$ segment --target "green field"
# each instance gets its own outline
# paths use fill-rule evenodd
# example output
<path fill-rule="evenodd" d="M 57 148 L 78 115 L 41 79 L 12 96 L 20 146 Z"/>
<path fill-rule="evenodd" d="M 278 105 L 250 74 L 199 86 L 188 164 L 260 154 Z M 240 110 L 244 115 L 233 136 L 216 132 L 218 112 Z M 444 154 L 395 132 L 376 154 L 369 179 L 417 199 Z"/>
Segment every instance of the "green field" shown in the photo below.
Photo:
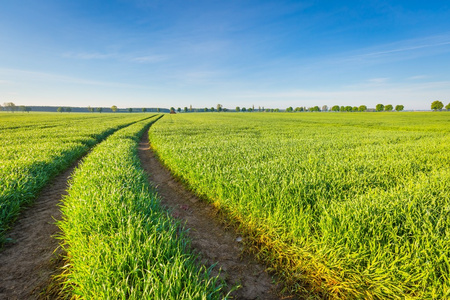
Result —
<path fill-rule="evenodd" d="M 150 141 L 162 162 L 194 191 L 226 212 L 230 220 L 239 223 L 240 229 L 251 238 L 250 247 L 300 293 L 305 289 L 319 293 L 320 297 L 344 298 L 394 298 L 440 299 L 450 297 L 450 113 L 281 113 L 277 114 L 257 113 L 215 113 L 167 115 L 150 128 Z"/>
<path fill-rule="evenodd" d="M 0 155 L 0 247 L 4 238 L 4 231 L 8 229 L 10 224 L 17 216 L 22 206 L 31 203 L 45 184 L 54 176 L 69 167 L 73 162 L 84 154 L 94 145 L 118 129 L 149 116 L 141 114 L 125 115 L 103 114 L 53 114 L 49 113 L 31 114 L 23 114 L 17 113 L 13 114 L 1 113 L 0 118 L 0 138 L 1 142 Z"/>
<path fill-rule="evenodd" d="M 147 114 L 0 114 L 0 237 L 10 227 L 23 206 L 32 203 L 44 185 L 79 158 L 89 152 L 74 172 L 67 195 L 62 202 L 61 242 L 68 255 L 63 278 L 66 296 L 84 299 L 226 299 L 224 291 L 231 289 L 197 262 L 184 231 L 161 206 L 156 192 L 150 187 L 136 153 L 138 139 L 148 128 L 152 147 L 162 162 L 189 188 L 222 211 L 228 222 L 234 223 L 245 237 L 246 248 L 278 274 L 290 289 L 302 297 L 344 299 L 442 299 L 450 296 L 450 112 L 406 113 L 213 113 L 165 115 L 161 118 Z"/>

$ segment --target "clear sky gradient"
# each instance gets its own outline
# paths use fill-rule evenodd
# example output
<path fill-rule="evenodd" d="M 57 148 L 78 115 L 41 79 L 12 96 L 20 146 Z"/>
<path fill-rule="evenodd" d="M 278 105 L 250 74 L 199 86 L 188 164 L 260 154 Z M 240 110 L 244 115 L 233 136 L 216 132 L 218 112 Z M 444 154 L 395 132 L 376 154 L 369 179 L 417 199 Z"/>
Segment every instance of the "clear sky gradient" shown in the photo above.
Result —
<path fill-rule="evenodd" d="M 251 0 L 227 1 L 198 1 L 194 0 L 166 1 L 129 0 L 113 1 L 82 0 L 72 1 L 50 0 L 2 0 L 0 4 L 0 103 L 12 101 L 17 105 L 87 106 L 150 107 L 212 107 L 219 103 L 228 108 L 259 106 L 284 109 L 290 106 L 343 105 L 375 107 L 376 103 L 389 104 L 403 104 L 406 109 L 429 109 L 432 100 L 440 100 L 445 104 L 450 103 L 450 5 L 448 1 L 255 1 Z"/>

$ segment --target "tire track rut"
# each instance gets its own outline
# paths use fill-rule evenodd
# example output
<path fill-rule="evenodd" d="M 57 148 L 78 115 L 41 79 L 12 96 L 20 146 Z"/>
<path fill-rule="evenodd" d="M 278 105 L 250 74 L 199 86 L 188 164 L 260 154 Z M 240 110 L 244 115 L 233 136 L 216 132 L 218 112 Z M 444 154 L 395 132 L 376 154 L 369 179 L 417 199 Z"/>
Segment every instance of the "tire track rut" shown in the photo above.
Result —
<path fill-rule="evenodd" d="M 60 220 L 61 213 L 58 205 L 63 196 L 67 194 L 68 181 L 73 171 L 78 165 L 81 160 L 77 160 L 71 167 L 55 177 L 51 182 L 44 187 L 33 204 L 22 212 L 7 236 L 12 242 L 6 244 L 0 252 L 0 299 L 53 299 L 57 297 L 54 293 L 59 291 L 49 291 L 52 276 L 58 274 L 63 263 L 63 252 L 59 245 L 59 241 L 53 237 L 60 232 L 55 220 Z"/>

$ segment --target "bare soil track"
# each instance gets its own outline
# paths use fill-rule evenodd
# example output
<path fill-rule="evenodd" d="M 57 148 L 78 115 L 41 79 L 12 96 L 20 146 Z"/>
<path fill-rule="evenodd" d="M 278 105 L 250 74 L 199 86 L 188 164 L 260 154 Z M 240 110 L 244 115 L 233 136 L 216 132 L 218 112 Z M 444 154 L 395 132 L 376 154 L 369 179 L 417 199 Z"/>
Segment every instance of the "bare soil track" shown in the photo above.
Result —
<path fill-rule="evenodd" d="M 266 267 L 259 263 L 243 252 L 243 247 L 240 236 L 231 228 L 226 228 L 218 216 L 215 208 L 211 205 L 206 203 L 197 197 L 174 178 L 167 169 L 163 167 L 149 146 L 148 134 L 146 132 L 141 140 L 138 151 L 142 166 L 149 176 L 149 181 L 156 189 L 164 205 L 172 212 L 173 216 L 179 219 L 188 229 L 188 235 L 192 241 L 192 247 L 200 255 L 201 263 L 207 266 L 217 263 L 216 269 L 221 269 L 221 275 L 229 287 L 239 284 L 241 288 L 232 292 L 231 296 L 236 299 L 294 299 L 293 297 L 280 295 L 281 286 L 273 283 L 273 278 L 265 271 Z"/>
<path fill-rule="evenodd" d="M 62 250 L 58 247 L 59 241 L 53 237 L 60 231 L 55 222 L 61 218 L 61 214 L 58 204 L 66 193 L 68 179 L 78 163 L 78 161 L 68 169 L 53 179 L 41 192 L 33 204 L 22 212 L 12 229 L 8 232 L 7 237 L 13 240 L 5 245 L 4 249 L 0 251 L 0 299 L 53 299 L 58 296 L 54 292 L 46 289 L 50 286 L 52 276 L 58 274 L 63 263 Z"/>

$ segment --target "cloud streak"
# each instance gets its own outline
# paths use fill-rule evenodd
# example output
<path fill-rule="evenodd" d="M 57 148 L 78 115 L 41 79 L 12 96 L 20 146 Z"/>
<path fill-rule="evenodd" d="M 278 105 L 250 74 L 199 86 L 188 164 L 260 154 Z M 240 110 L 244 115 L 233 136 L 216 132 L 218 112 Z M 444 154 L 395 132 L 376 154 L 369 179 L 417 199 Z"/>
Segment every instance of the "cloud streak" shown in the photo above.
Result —
<path fill-rule="evenodd" d="M 359 55 L 355 55 L 354 59 L 370 60 L 380 58 L 388 58 L 405 59 L 412 57 L 433 55 L 437 52 L 450 52 L 450 47 L 445 47 L 450 45 L 450 34 L 443 34 L 439 35 L 428 36 L 420 38 L 403 40 L 393 43 L 380 45 L 375 48 L 380 50 L 372 49 L 367 49 L 367 52 Z"/>
<path fill-rule="evenodd" d="M 92 80 L 82 79 L 80 78 L 57 74 L 27 70 L 13 69 L 0 69 L 0 74 L 8 74 L 8 76 L 20 78 L 21 82 L 25 79 L 29 81 L 59 82 L 62 82 L 72 84 L 90 85 L 95 86 L 111 87 L 132 88 L 136 88 L 145 89 L 149 87 L 145 86 L 131 84 L 118 82 L 112 82 Z"/>
<path fill-rule="evenodd" d="M 14 82 L 9 80 L 0 80 L 0 84 L 3 85 L 10 85 L 14 84 Z"/>
<path fill-rule="evenodd" d="M 73 59 L 90 60 L 98 60 L 113 59 L 118 57 L 118 55 L 116 54 L 111 54 L 94 52 L 88 53 L 90 52 L 81 52 L 77 53 L 73 52 L 68 52 L 61 55 L 63 56 L 61 57 Z"/>
<path fill-rule="evenodd" d="M 150 55 L 146 56 L 143 56 L 131 58 L 130 61 L 140 63 L 157 63 L 165 61 L 169 59 L 169 56 L 167 55 Z"/>
<path fill-rule="evenodd" d="M 72 52 L 68 52 L 61 55 L 63 58 L 83 60 L 114 60 L 131 62 L 138 63 L 157 63 L 165 61 L 169 59 L 168 55 L 151 54 L 147 55 L 141 55 L 141 56 L 133 54 L 106 53 L 92 52 L 78 52 L 80 53 Z"/>

